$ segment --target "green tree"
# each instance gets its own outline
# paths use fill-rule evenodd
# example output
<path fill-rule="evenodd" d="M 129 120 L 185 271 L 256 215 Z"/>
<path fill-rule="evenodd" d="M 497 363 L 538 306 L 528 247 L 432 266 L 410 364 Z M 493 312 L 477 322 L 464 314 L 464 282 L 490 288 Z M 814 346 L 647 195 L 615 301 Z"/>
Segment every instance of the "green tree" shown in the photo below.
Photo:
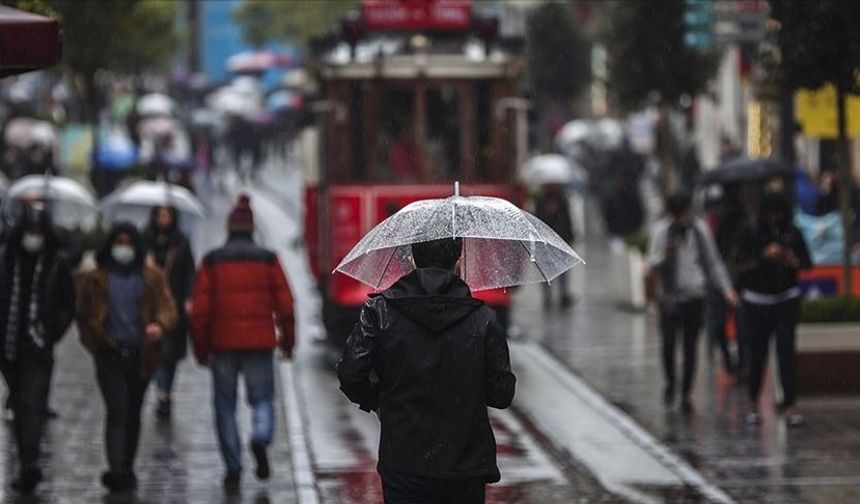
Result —
<path fill-rule="evenodd" d="M 840 178 L 840 208 L 845 239 L 843 255 L 845 294 L 852 295 L 851 248 L 853 240 L 851 197 L 854 186 L 847 132 L 845 108 L 846 98 L 849 93 L 860 91 L 859 73 L 860 69 L 860 32 L 856 31 L 860 23 L 860 3 L 840 0 L 818 0 L 814 2 L 800 2 L 784 0 L 771 0 L 772 18 L 780 24 L 776 42 L 780 50 L 777 80 L 788 89 L 807 88 L 814 89 L 828 83 L 833 84 L 837 91 L 838 155 L 838 167 Z"/>
<path fill-rule="evenodd" d="M 47 3 L 58 15 L 62 24 L 64 40 L 63 63 L 67 70 L 83 82 L 88 106 L 88 120 L 92 123 L 97 122 L 98 108 L 98 91 L 96 87 L 96 74 L 100 69 L 120 74 L 134 74 L 147 71 L 167 68 L 179 43 L 179 35 L 176 28 L 177 8 L 176 3 L 153 0 L 118 0 L 106 1 L 84 0 L 51 0 Z"/>
<path fill-rule="evenodd" d="M 539 7 L 529 16 L 527 26 L 527 55 L 532 88 L 539 94 L 556 99 L 564 99 L 579 95 L 586 89 L 590 81 L 590 44 L 574 23 L 569 6 L 553 1 L 545 3 Z"/>
<path fill-rule="evenodd" d="M 241 27 L 245 41 L 257 48 L 270 42 L 281 41 L 303 42 L 313 36 L 323 33 L 339 20 L 345 13 L 359 4 L 359 0 L 245 0 L 234 10 L 234 19 Z"/>
<path fill-rule="evenodd" d="M 609 55 L 609 85 L 616 102 L 622 110 L 634 110 L 644 105 L 653 96 L 658 95 L 661 103 L 661 119 L 658 132 L 658 153 L 661 163 L 661 184 L 664 195 L 673 189 L 674 157 L 675 144 L 668 118 L 682 96 L 687 95 L 692 97 L 704 91 L 717 68 L 717 59 L 714 54 L 689 48 L 684 43 L 684 14 L 686 6 L 684 0 L 641 0 L 633 2 L 616 2 L 611 4 L 606 39 Z"/>

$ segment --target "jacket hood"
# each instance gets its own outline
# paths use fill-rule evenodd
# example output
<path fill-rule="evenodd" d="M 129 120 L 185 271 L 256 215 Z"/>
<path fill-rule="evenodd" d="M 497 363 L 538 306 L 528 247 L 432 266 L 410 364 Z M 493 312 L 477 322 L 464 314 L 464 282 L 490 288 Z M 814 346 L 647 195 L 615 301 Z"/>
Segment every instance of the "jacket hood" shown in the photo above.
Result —
<path fill-rule="evenodd" d="M 99 266 L 108 270 L 125 272 L 140 271 L 143 267 L 145 260 L 146 251 L 142 236 L 138 229 L 132 223 L 120 221 L 114 224 L 109 233 L 107 238 L 96 253 L 96 261 Z M 128 234 L 132 239 L 132 245 L 135 250 L 135 259 L 128 265 L 123 265 L 116 263 L 112 256 L 111 250 L 116 237 L 121 234 Z"/>
<path fill-rule="evenodd" d="M 451 271 L 433 268 L 419 268 L 402 277 L 391 287 L 380 294 L 397 311 L 419 325 L 433 332 L 441 332 L 465 318 L 484 305 L 482 301 L 474 299 L 467 284 Z"/>

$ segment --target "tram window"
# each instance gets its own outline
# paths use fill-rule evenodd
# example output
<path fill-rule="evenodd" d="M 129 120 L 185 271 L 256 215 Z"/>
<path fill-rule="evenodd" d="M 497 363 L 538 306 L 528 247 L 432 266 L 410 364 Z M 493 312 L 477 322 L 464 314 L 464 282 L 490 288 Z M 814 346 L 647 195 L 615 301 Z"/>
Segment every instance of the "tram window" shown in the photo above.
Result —
<path fill-rule="evenodd" d="M 421 173 L 420 153 L 415 141 L 415 92 L 410 89 L 387 88 L 382 91 L 380 99 L 380 119 L 379 158 L 380 169 L 377 171 L 389 180 L 415 180 L 419 178 Z"/>
<path fill-rule="evenodd" d="M 492 115 L 490 89 L 490 85 L 482 81 L 477 87 L 477 117 L 481 119 L 477 121 L 477 138 L 478 142 L 477 161 L 477 171 L 479 176 L 488 179 L 489 173 L 491 141 Z"/>
<path fill-rule="evenodd" d="M 351 135 L 352 141 L 352 159 L 351 165 L 352 169 L 351 180 L 362 180 L 366 178 L 367 168 L 366 170 L 364 153 L 365 145 L 363 135 L 357 132 L 365 131 L 364 116 L 364 97 L 360 83 L 353 83 L 351 96 L 352 96 L 350 116 L 352 119 L 353 135 Z"/>
<path fill-rule="evenodd" d="M 442 86 L 428 89 L 427 97 L 426 154 L 429 167 L 428 171 L 432 179 L 449 179 L 460 172 L 460 117 L 459 110 L 460 102 L 457 90 L 454 86 Z"/>

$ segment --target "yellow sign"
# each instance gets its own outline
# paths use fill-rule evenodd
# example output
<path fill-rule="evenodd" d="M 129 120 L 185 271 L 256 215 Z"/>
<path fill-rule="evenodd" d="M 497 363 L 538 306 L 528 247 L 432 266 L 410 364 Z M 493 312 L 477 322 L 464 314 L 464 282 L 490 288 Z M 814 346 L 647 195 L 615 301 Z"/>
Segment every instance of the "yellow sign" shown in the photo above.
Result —
<path fill-rule="evenodd" d="M 809 137 L 832 139 L 838 137 L 837 111 L 836 107 L 837 95 L 835 86 L 828 84 L 816 90 L 800 90 L 795 93 L 795 116 L 802 128 L 803 135 Z M 860 136 L 860 95 L 848 95 L 846 102 L 847 122 L 847 128 L 848 136 L 853 137 Z"/>

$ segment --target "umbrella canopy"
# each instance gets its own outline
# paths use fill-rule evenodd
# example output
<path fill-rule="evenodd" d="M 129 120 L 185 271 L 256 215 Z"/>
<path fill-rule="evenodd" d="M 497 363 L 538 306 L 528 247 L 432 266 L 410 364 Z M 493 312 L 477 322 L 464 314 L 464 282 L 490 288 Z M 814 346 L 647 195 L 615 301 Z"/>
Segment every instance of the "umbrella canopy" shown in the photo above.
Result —
<path fill-rule="evenodd" d="M 792 169 L 779 161 L 771 159 L 753 159 L 741 156 L 720 165 L 714 169 L 704 173 L 699 181 L 701 185 L 734 183 L 763 181 L 775 177 L 786 177 L 793 174 Z"/>
<path fill-rule="evenodd" d="M 350 252 L 335 270 L 354 278 L 377 289 L 386 289 L 402 276 L 414 269 L 411 250 L 411 244 L 446 238 L 463 238 L 463 247 L 460 274 L 472 290 L 484 290 L 532 283 L 549 282 L 572 267 L 584 262 L 573 249 L 543 222 L 503 199 L 477 196 L 469 197 L 454 196 L 444 199 L 421 200 L 407 206 L 372 229 Z"/>
<path fill-rule="evenodd" d="M 527 161 L 525 168 L 524 177 L 525 182 L 532 185 L 551 184 L 562 184 L 583 183 L 587 182 L 587 174 L 584 168 L 577 163 L 569 161 L 566 157 L 556 154 L 547 154 L 537 156 Z"/>
<path fill-rule="evenodd" d="M 133 142 L 125 136 L 119 135 L 112 135 L 99 142 L 97 147 L 96 156 L 96 160 L 99 166 L 106 169 L 121 170 L 131 167 L 137 161 L 137 150 Z"/>
<path fill-rule="evenodd" d="M 11 185 L 5 195 L 3 203 L 3 217 L 7 222 L 14 219 L 16 211 L 19 207 L 19 202 L 24 199 L 35 199 L 49 202 L 55 222 L 59 226 L 71 229 L 79 226 L 94 217 L 96 212 L 96 201 L 90 191 L 71 178 L 39 175 L 30 175 L 21 178 Z"/>
<path fill-rule="evenodd" d="M 4 140 L 8 145 L 20 148 L 26 148 L 36 144 L 48 147 L 55 147 L 58 142 L 56 128 L 49 122 L 26 117 L 19 117 L 10 120 L 4 132 Z"/>
<path fill-rule="evenodd" d="M 230 72 L 241 73 L 257 73 L 276 68 L 290 68 L 297 65 L 297 61 L 293 58 L 285 54 L 272 51 L 262 50 L 264 51 L 248 51 L 237 54 L 228 58 L 226 64 L 227 68 Z"/>
<path fill-rule="evenodd" d="M 138 101 L 136 106 L 136 110 L 139 115 L 144 116 L 172 115 L 175 109 L 175 102 L 169 97 L 160 93 L 151 93 L 141 97 Z"/>
<path fill-rule="evenodd" d="M 61 54 L 61 39 L 59 23 L 53 19 L 4 6 L 0 6 L 0 71 L 0 77 L 12 75 L 49 67 L 59 63 Z"/>
<path fill-rule="evenodd" d="M 557 133 L 555 137 L 556 144 L 559 149 L 566 151 L 581 143 L 586 142 L 590 139 L 594 131 L 594 127 L 589 121 L 583 120 L 573 120 L 564 125 Z"/>
<path fill-rule="evenodd" d="M 104 198 L 100 206 L 101 211 L 103 215 L 116 213 L 124 207 L 151 208 L 159 206 L 169 206 L 175 208 L 178 212 L 196 217 L 203 217 L 205 213 L 205 208 L 198 198 L 186 188 L 181 186 L 164 182 L 142 181 L 137 181 L 118 189 Z"/>

